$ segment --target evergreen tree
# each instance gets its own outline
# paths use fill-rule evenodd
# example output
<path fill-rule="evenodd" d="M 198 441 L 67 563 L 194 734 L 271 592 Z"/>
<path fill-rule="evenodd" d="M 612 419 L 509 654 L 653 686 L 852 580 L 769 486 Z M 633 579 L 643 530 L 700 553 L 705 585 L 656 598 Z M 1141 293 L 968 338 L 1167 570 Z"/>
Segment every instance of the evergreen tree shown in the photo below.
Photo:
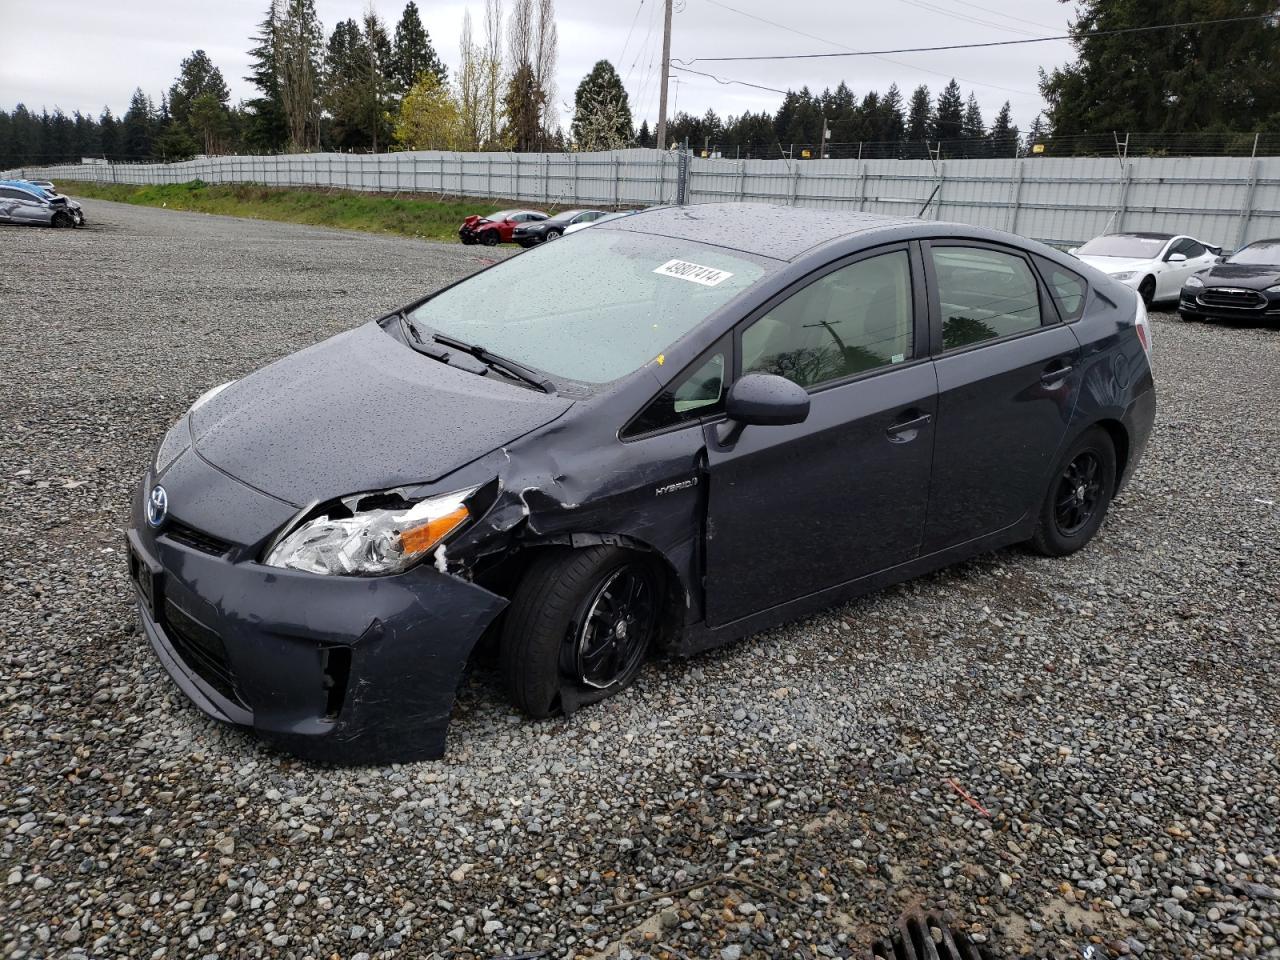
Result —
<path fill-rule="evenodd" d="M 229 97 L 229 91 L 220 71 L 211 61 L 204 50 L 197 49 L 181 62 L 179 76 L 170 88 L 168 98 L 168 111 L 173 120 L 180 125 L 187 125 L 192 103 L 199 96 L 210 95 L 226 109 Z"/>
<path fill-rule="evenodd" d="M 255 149 L 272 152 L 281 150 L 288 141 L 289 129 L 281 97 L 280 83 L 276 60 L 277 38 L 277 17 L 275 0 L 271 0 L 266 18 L 259 26 L 259 33 L 254 36 L 255 45 L 249 52 L 251 59 L 251 74 L 244 79 L 256 87 L 260 95 L 245 102 L 247 113 L 244 135 L 246 143 Z"/>
<path fill-rule="evenodd" d="M 98 123 L 101 155 L 110 161 L 118 158 L 121 150 L 119 125 L 109 108 L 104 108 Z"/>
<path fill-rule="evenodd" d="M 964 104 L 958 83 L 953 78 L 939 95 L 933 125 L 933 138 L 937 140 L 948 140 L 960 138 L 962 132 L 964 117 Z"/>
<path fill-rule="evenodd" d="M 130 105 L 121 122 L 120 152 L 123 159 L 131 161 L 144 161 L 152 158 L 154 134 L 156 121 L 152 104 L 141 88 L 137 88 L 131 98 Z"/>
<path fill-rule="evenodd" d="M 279 0 L 273 35 L 273 55 L 283 111 L 287 123 L 289 148 L 297 153 L 318 146 L 320 119 L 320 60 L 323 42 L 323 29 L 315 13 L 314 0 Z"/>
<path fill-rule="evenodd" d="M 961 136 L 966 139 L 978 140 L 984 137 L 986 132 L 981 110 L 975 95 L 971 90 L 967 101 L 962 121 Z"/>
<path fill-rule="evenodd" d="M 922 83 L 913 92 L 908 109 L 905 138 L 912 142 L 922 142 L 932 137 L 933 127 L 933 120 L 932 97 L 929 88 Z"/>
<path fill-rule="evenodd" d="M 881 102 L 881 108 L 883 119 L 881 127 L 883 140 L 891 142 L 899 142 L 905 137 L 905 123 L 902 96 L 896 83 L 892 83 Z"/>
<path fill-rule="evenodd" d="M 643 121 L 637 136 L 637 146 L 644 148 L 652 148 L 654 145 L 654 140 L 653 133 L 651 132 L 646 119 Z"/>
<path fill-rule="evenodd" d="M 1018 128 L 1012 124 L 1010 103 L 1006 101 L 1003 105 L 993 121 L 988 137 L 994 153 L 998 155 L 1012 154 L 1017 144 L 1018 138 Z"/>
<path fill-rule="evenodd" d="M 579 149 L 588 151 L 618 149 L 629 143 L 633 136 L 632 119 L 627 92 L 614 66 L 607 60 L 600 60 L 580 83 L 575 94 L 575 112 L 571 127 L 573 139 Z"/>
<path fill-rule="evenodd" d="M 388 69 L 393 86 L 397 93 L 402 95 L 412 88 L 424 73 L 431 73 L 442 87 L 447 81 L 447 69 L 435 51 L 427 31 L 421 21 L 415 0 L 409 0 L 395 29 L 393 50 Z"/>
<path fill-rule="evenodd" d="M 545 93 L 538 83 L 531 63 L 527 61 L 518 66 L 508 82 L 506 95 L 504 99 L 504 113 L 507 118 L 509 135 L 516 151 L 527 152 L 536 149 L 541 139 L 540 119 L 544 108 Z"/>
<path fill-rule="evenodd" d="M 1055 136 L 1106 133 L 1113 131 L 1159 132 L 1280 130 L 1280 32 L 1274 19 L 1276 5 L 1270 0 L 1167 0 L 1155 6 L 1140 0 L 1080 0 L 1078 14 L 1071 27 L 1077 60 L 1051 72 L 1041 71 L 1040 89 L 1048 105 L 1048 125 Z M 1177 23 L 1246 16 L 1257 14 L 1257 21 L 1211 24 L 1145 33 L 1105 33 L 1160 22 Z"/>

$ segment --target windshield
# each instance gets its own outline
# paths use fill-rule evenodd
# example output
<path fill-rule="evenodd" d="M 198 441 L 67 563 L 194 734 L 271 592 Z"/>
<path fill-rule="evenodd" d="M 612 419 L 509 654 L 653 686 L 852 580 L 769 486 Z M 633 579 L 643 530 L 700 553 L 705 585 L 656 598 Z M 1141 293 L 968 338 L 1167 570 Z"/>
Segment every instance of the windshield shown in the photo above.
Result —
<path fill-rule="evenodd" d="M 766 267 L 749 255 L 683 240 L 618 231 L 586 231 L 565 241 L 538 246 L 443 291 L 410 312 L 412 321 L 560 378 L 595 384 L 613 381 L 654 360 L 698 324 L 761 277 Z"/>
<path fill-rule="evenodd" d="M 482 218 L 492 221 L 502 221 L 507 219 L 522 211 L 514 210 L 503 210 L 487 215 Z"/>
<path fill-rule="evenodd" d="M 1265 241 L 1252 244 L 1236 252 L 1229 257 L 1227 262 L 1239 264 L 1262 265 L 1280 265 L 1280 243 Z"/>
<path fill-rule="evenodd" d="M 1157 256 L 1168 241 L 1168 237 L 1145 237 L 1130 235 L 1105 235 L 1093 239 L 1076 250 L 1077 256 L 1093 256 L 1140 259 L 1151 259 Z"/>

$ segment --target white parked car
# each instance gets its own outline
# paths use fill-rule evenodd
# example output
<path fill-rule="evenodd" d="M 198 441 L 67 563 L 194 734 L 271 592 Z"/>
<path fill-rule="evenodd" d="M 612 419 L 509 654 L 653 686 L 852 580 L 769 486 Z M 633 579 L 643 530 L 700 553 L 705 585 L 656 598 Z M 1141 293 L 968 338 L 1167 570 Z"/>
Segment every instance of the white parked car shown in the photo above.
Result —
<path fill-rule="evenodd" d="M 1214 265 L 1222 249 L 1189 236 L 1149 232 L 1103 234 L 1070 251 L 1079 259 L 1138 291 L 1146 304 L 1177 299 L 1184 283 L 1190 276 Z"/>

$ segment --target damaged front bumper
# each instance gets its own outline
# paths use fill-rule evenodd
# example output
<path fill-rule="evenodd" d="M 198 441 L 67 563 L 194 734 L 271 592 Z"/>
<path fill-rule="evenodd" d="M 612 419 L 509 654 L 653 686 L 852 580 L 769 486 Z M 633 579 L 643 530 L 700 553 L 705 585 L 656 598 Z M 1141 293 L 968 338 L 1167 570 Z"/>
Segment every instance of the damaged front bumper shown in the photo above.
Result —
<path fill-rule="evenodd" d="M 507 600 L 463 579 L 423 564 L 397 576 L 364 578 L 313 575 L 240 560 L 170 524 L 153 531 L 143 516 L 144 481 L 135 495 L 127 545 L 142 629 L 166 671 L 201 710 L 220 720 L 255 729 L 266 741 L 307 759 L 360 764 L 442 757 L 456 689 L 473 648 Z"/>

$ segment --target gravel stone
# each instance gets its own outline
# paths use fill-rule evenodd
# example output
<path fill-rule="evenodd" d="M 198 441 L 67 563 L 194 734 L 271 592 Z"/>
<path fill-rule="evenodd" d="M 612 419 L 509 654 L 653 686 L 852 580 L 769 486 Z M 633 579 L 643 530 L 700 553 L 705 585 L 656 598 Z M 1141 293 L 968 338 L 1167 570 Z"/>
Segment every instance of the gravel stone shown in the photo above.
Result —
<path fill-rule="evenodd" d="M 945 911 L 1002 957 L 1062 957 L 1092 942 L 1134 957 L 1275 957 L 1280 931 L 1280 431 L 1280 330 L 1153 319 L 1160 418 L 1142 466 L 1092 546 L 1063 561 L 1003 550 L 686 661 L 648 664 L 633 689 L 570 717 L 530 723 L 508 707 L 496 677 L 483 666 L 463 687 L 443 761 L 354 770 L 305 764 L 202 716 L 170 682 L 137 630 L 122 546 L 130 493 L 160 436 L 202 391 L 416 298 L 507 252 L 89 201 L 86 230 L 6 229 L 0 309 L 0 875 L 6 878 L 0 957 L 132 957 L 483 957 L 545 951 L 548 957 L 847 957 L 886 931 L 907 903 Z"/>

